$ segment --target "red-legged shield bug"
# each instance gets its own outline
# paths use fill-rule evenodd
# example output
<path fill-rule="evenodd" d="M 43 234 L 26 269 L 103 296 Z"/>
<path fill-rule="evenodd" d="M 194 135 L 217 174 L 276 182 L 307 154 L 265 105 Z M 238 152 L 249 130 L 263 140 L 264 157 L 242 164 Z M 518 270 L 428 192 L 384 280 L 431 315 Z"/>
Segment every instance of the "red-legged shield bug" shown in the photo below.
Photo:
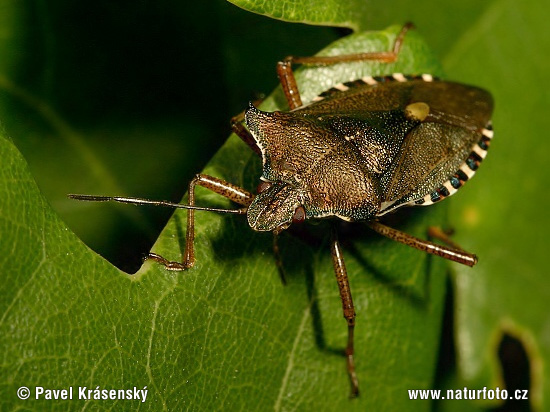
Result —
<path fill-rule="evenodd" d="M 189 200 L 187 205 L 133 198 L 80 195 L 69 195 L 73 199 L 159 205 L 188 209 L 187 233 L 183 262 L 171 261 L 152 253 L 147 257 L 160 263 L 170 270 L 185 270 L 194 266 L 194 210 L 201 210 L 245 214 L 250 227 L 257 231 L 271 231 L 276 235 L 293 224 L 311 219 L 336 218 L 348 221 L 363 221 L 376 232 L 412 247 L 470 266 L 477 262 L 476 256 L 454 246 L 440 230 L 432 232 L 450 246 L 444 246 L 414 237 L 380 223 L 377 218 L 405 206 L 431 205 L 453 194 L 473 176 L 486 154 L 493 135 L 490 119 L 493 105 L 491 94 L 479 88 L 441 80 L 429 74 L 411 75 L 399 73 L 378 77 L 369 76 L 334 85 L 307 104 L 303 104 L 292 70 L 292 64 L 327 65 L 336 63 L 373 60 L 387 62 L 396 61 L 406 33 L 412 26 L 407 23 L 397 36 L 392 51 L 325 57 L 288 57 L 278 64 L 277 70 L 290 110 L 286 112 L 263 112 L 251 104 L 244 114 L 245 128 L 240 117 L 233 120 L 233 130 L 262 158 L 263 170 L 256 194 L 216 177 L 199 174 L 189 183 Z M 352 386 L 352 395 L 356 396 L 359 391 L 353 356 L 354 348 L 355 311 L 345 264 L 335 228 L 331 240 L 331 254 L 342 301 L 344 316 L 348 323 L 347 367 Z M 215 209 L 195 205 L 195 188 L 198 184 L 241 205 L 240 209 Z"/>

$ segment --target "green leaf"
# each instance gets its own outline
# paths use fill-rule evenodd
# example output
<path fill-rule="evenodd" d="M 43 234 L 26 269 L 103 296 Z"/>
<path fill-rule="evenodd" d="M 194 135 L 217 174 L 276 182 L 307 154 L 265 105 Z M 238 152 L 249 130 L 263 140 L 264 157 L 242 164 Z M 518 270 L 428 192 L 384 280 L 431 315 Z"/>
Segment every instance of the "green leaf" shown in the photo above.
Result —
<path fill-rule="evenodd" d="M 550 102 L 546 78 L 550 68 L 549 47 L 546 25 L 549 6 L 531 1 L 519 3 L 508 0 L 444 2 L 411 2 L 404 1 L 331 3 L 321 2 L 314 7 L 308 2 L 297 0 L 277 3 L 282 9 L 272 12 L 267 2 L 240 0 L 235 4 L 259 13 L 272 13 L 278 18 L 289 21 L 312 21 L 322 24 L 333 15 L 337 24 L 352 28 L 371 27 L 401 20 L 412 20 L 442 58 L 448 78 L 485 87 L 494 94 L 496 105 L 494 120 L 496 137 L 488 158 L 472 184 L 461 190 L 461 194 L 452 200 L 452 224 L 457 230 L 456 240 L 468 250 L 477 251 L 481 261 L 474 271 L 457 265 L 455 278 L 458 375 L 451 380 L 458 386 L 472 388 L 504 388 L 505 384 L 498 352 L 504 334 L 519 339 L 527 353 L 530 379 L 530 403 L 535 410 L 549 410 L 550 377 L 548 365 L 550 357 L 549 320 L 547 306 L 550 280 L 545 259 L 548 242 L 545 235 L 550 229 L 550 220 L 544 208 L 549 199 L 544 185 L 550 178 L 547 162 L 548 140 L 543 138 L 550 125 L 547 113 Z M 442 407 L 461 410 L 473 408 L 471 401 L 449 402 Z M 476 407 L 492 407 L 499 401 L 480 402 Z M 307 11 L 300 15 L 292 11 L 308 3 Z"/>
<path fill-rule="evenodd" d="M 350 403 L 343 355 L 346 333 L 325 239 L 314 249 L 287 235 L 280 241 L 290 285 L 282 287 L 275 269 L 270 236 L 252 233 L 239 217 L 198 215 L 198 267 L 186 273 L 169 273 L 149 264 L 133 277 L 118 271 L 81 244 L 50 207 L 95 249 L 126 266 L 126 252 L 147 251 L 150 243 L 135 246 L 145 229 L 156 239 L 150 221 L 164 222 L 166 215 L 152 219 L 142 208 L 70 202 L 64 194 L 75 192 L 179 199 L 193 173 L 197 172 L 219 145 L 226 119 L 243 108 L 255 93 L 275 87 L 274 62 L 287 54 L 310 55 L 338 36 L 330 29 L 278 23 L 218 2 L 141 3 L 122 8 L 108 1 L 81 6 L 74 2 L 39 3 L 4 1 L 1 15 L 0 58 L 0 120 L 28 163 L 31 174 L 10 140 L 0 138 L 0 252 L 2 257 L 1 384 L 1 410 L 94 409 L 315 409 L 428 410 L 432 403 L 407 400 L 406 388 L 432 388 L 442 299 L 442 262 L 369 234 L 349 238 L 344 250 L 357 308 L 357 365 L 363 397 Z M 423 237 L 426 225 L 443 222 L 449 205 L 457 242 L 481 257 L 476 269 L 456 268 L 455 288 L 458 371 L 436 386 L 451 389 L 503 386 L 497 351 L 503 332 L 517 337 L 528 351 L 531 380 L 530 398 L 535 410 L 549 410 L 548 272 L 544 260 L 548 227 L 546 183 L 549 179 L 546 163 L 549 95 L 545 83 L 550 64 L 546 19 L 549 6 L 529 0 L 519 4 L 510 0 L 466 1 L 400 1 L 303 4 L 293 1 L 264 3 L 284 4 L 308 21 L 367 30 L 410 20 L 443 61 L 447 78 L 484 87 L 495 95 L 495 141 L 476 178 L 448 202 L 402 216 L 401 228 Z M 91 406 L 73 401 L 18 401 L 14 392 L 21 385 L 57 388 L 81 386 L 108 388 L 149 387 L 148 401 L 92 401 Z M 254 188 L 259 167 L 243 145 L 233 138 L 210 164 L 208 172 Z M 154 250 L 171 258 L 180 257 L 186 215 L 177 213 Z M 437 403 L 437 410 L 482 410 L 493 406 L 467 401 Z M 399 63 L 412 64 L 404 70 L 431 71 L 432 63 L 418 66 L 407 57 Z M 228 205 L 215 196 L 202 193 L 203 203 Z M 300 89 L 313 96 L 316 79 Z M 426 58 L 429 53 L 415 51 L 413 60 Z M 133 233 L 117 225 L 126 220 Z M 406 40 L 417 41 L 416 32 Z"/>
<path fill-rule="evenodd" d="M 443 62 L 449 75 L 483 85 L 493 92 L 496 103 L 494 119 L 495 139 L 483 167 L 476 176 L 476 183 L 464 188 L 465 193 L 451 205 L 457 228 L 462 228 L 457 235 L 457 241 L 480 255 L 480 261 L 473 276 L 457 266 L 455 280 L 459 371 L 464 385 L 477 388 L 503 386 L 500 362 L 496 354 L 504 333 L 520 340 L 529 359 L 531 385 L 529 396 L 535 410 L 550 411 L 550 346 L 548 301 L 550 297 L 550 279 L 546 257 L 549 243 L 546 235 L 550 229 L 550 220 L 546 209 L 549 199 L 545 186 L 550 178 L 546 155 L 550 152 L 550 142 L 544 137 L 550 125 L 547 113 L 550 106 L 550 95 L 544 85 L 550 65 L 550 57 L 540 51 L 550 48 L 544 12 L 528 2 L 519 4 L 508 1 L 492 1 L 485 14 L 472 24 L 468 34 L 459 39 Z"/>
<path fill-rule="evenodd" d="M 366 1 L 356 0 L 352 0 L 344 2 L 336 0 L 321 1 L 317 0 L 297 0 L 282 2 L 268 2 L 256 0 L 228 0 L 232 3 L 246 10 L 285 21 L 319 25 L 340 26 L 357 29 L 359 24 L 368 15 L 367 11 L 369 6 Z"/>
<path fill-rule="evenodd" d="M 444 55 L 460 36 L 469 32 L 472 22 L 483 16 L 490 15 L 488 11 L 493 9 L 492 4 L 497 2 L 480 2 L 475 0 L 451 1 L 416 1 L 412 3 L 408 0 L 390 0 L 380 1 L 348 0 L 344 1 L 332 0 L 289 0 L 273 2 L 257 0 L 228 0 L 236 5 L 246 10 L 285 21 L 322 25 L 346 27 L 355 31 L 380 29 L 392 24 L 403 23 L 410 21 L 414 22 L 423 33 L 428 33 L 429 43 L 432 48 Z"/>
<path fill-rule="evenodd" d="M 3 409 L 26 408 L 37 409 L 82 408 L 84 400 L 61 403 L 44 400 L 18 401 L 14 394 L 20 385 L 56 389 L 81 386 L 105 389 L 149 388 L 148 401 L 92 401 L 93 408 L 137 406 L 149 410 L 283 409 L 373 409 L 410 410 L 412 405 L 405 396 L 407 387 L 429 388 L 434 377 L 444 293 L 444 262 L 367 232 L 346 241 L 346 259 L 357 311 L 356 362 L 364 396 L 352 401 L 348 399 L 349 386 L 343 353 L 347 332 L 325 237 L 321 236 L 319 245 L 311 246 L 287 235 L 281 239 L 283 261 L 289 285 L 281 284 L 271 250 L 271 235 L 252 233 L 242 218 L 199 213 L 197 217 L 197 266 L 185 273 L 167 272 L 157 265 L 148 263 L 134 276 L 122 273 L 85 247 L 54 213 L 36 187 L 27 167 L 10 140 L 1 138 L 0 192 L 2 199 L 3 269 L 6 279 L 2 286 L 3 306 L 1 328 Z M 417 33 L 410 33 L 399 62 L 394 65 L 370 64 L 344 65 L 300 71 L 298 80 L 307 99 L 326 87 L 319 81 L 342 81 L 364 75 L 397 71 L 438 73 L 438 66 Z M 213 158 L 205 172 L 251 188 L 258 177 L 259 162 L 234 135 Z M 400 26 L 395 26 L 385 32 L 350 36 L 327 49 L 323 53 L 343 53 L 358 50 L 387 50 Z M 153 250 L 169 258 L 179 258 L 183 244 L 185 213 L 176 212 Z M 395 222 L 403 229 L 422 237 L 428 225 L 443 222 L 446 208 L 437 206 L 430 213 L 415 211 L 406 222 Z M 228 206 L 225 201 L 207 191 L 197 191 L 199 203 Z M 279 92 L 265 102 L 265 108 L 275 108 L 282 96 Z"/>

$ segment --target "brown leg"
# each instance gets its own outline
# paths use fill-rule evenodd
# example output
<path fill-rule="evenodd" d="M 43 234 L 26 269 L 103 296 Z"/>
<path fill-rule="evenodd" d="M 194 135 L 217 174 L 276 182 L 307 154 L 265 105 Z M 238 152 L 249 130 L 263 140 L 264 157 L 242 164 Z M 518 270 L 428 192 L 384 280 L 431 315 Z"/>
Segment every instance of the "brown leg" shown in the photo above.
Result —
<path fill-rule="evenodd" d="M 261 157 L 261 151 L 255 140 L 247 128 L 243 125 L 244 117 L 244 112 L 242 112 L 232 118 L 230 122 L 231 124 L 232 131 L 240 137 L 257 155 Z M 253 103 L 255 105 L 260 104 L 261 100 Z"/>
<path fill-rule="evenodd" d="M 235 185 L 215 177 L 201 174 L 197 174 L 191 181 L 189 185 L 189 195 L 188 204 L 195 207 L 195 186 L 198 185 L 206 188 L 235 202 L 244 206 L 248 206 L 254 198 L 253 194 Z M 194 248 L 194 210 L 188 209 L 187 226 L 185 248 L 183 262 L 170 261 L 161 256 L 151 252 L 146 258 L 157 262 L 163 265 L 169 270 L 181 271 L 192 267 L 195 263 Z"/>
<path fill-rule="evenodd" d="M 351 397 L 355 397 L 359 395 L 358 379 L 355 370 L 353 355 L 354 353 L 354 343 L 355 311 L 353 303 L 349 281 L 338 238 L 337 233 L 335 228 L 332 229 L 331 250 L 333 264 L 343 306 L 343 313 L 348 325 L 348 341 L 346 349 L 347 364 L 347 368 L 351 384 Z"/>
<path fill-rule="evenodd" d="M 238 121 L 234 121 L 233 118 L 231 122 L 232 131 L 236 134 L 259 156 L 261 156 L 261 151 L 252 135 L 244 125 L 244 124 Z"/>
<path fill-rule="evenodd" d="M 303 105 L 301 99 L 292 68 L 292 64 L 317 65 L 328 65 L 345 62 L 366 61 L 377 61 L 390 63 L 396 61 L 400 51 L 406 33 L 413 27 L 412 23 L 406 23 L 397 36 L 391 51 L 361 53 L 336 56 L 321 56 L 303 57 L 289 56 L 277 64 L 277 72 L 285 95 L 291 110 Z"/>
<path fill-rule="evenodd" d="M 303 105 L 292 68 L 292 60 L 285 60 L 278 63 L 276 69 L 281 85 L 289 106 L 289 110 L 293 110 Z"/>
<path fill-rule="evenodd" d="M 452 231 L 443 231 L 440 227 L 432 226 L 428 228 L 428 236 L 437 239 L 441 241 L 452 248 L 459 250 L 464 250 L 449 237 L 452 235 Z"/>
<path fill-rule="evenodd" d="M 459 248 L 448 247 L 439 245 L 426 240 L 420 239 L 408 234 L 395 229 L 391 228 L 376 221 L 371 221 L 366 224 L 378 233 L 391 239 L 423 251 L 432 254 L 460 263 L 471 267 L 477 263 L 477 256 L 473 254 L 466 252 Z"/>

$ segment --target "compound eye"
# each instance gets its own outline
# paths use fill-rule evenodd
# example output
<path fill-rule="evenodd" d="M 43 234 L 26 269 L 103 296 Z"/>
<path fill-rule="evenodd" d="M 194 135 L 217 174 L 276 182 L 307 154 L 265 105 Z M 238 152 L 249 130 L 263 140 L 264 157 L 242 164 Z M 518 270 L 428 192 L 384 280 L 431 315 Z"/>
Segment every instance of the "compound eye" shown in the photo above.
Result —
<path fill-rule="evenodd" d="M 258 185 L 256 190 L 258 194 L 263 192 L 270 188 L 272 185 L 272 183 L 263 181 L 261 181 Z"/>
<path fill-rule="evenodd" d="M 300 206 L 295 209 L 294 214 L 292 220 L 293 223 L 300 223 L 304 222 L 306 218 L 306 214 L 305 210 L 303 206 Z"/>

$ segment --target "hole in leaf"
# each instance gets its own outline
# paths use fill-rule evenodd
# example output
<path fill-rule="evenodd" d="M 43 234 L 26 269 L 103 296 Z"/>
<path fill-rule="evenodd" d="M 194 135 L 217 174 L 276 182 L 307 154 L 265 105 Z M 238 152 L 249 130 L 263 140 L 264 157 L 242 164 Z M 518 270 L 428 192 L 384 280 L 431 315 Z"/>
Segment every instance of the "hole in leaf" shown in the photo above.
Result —
<path fill-rule="evenodd" d="M 533 410 L 528 399 L 532 396 L 531 383 L 531 367 L 527 353 L 521 340 L 507 333 L 503 332 L 502 338 L 498 347 L 498 357 L 501 365 L 503 386 L 499 389 L 506 389 L 509 398 L 499 406 L 492 408 L 479 408 L 475 410 L 486 410 L 492 412 L 529 412 Z M 440 349 L 435 381 L 435 388 L 443 392 L 449 389 L 453 390 L 465 386 L 459 384 L 457 379 L 455 337 L 454 332 L 454 297 L 452 284 L 448 280 Z M 435 401 L 432 411 L 446 411 L 445 401 Z M 482 388 L 468 388 L 477 390 Z"/>
<path fill-rule="evenodd" d="M 526 350 L 520 340 L 508 334 L 504 334 L 499 346 L 498 354 L 502 369 L 503 378 L 508 394 L 508 398 L 502 406 L 492 410 L 495 412 L 530 412 L 532 409 L 528 400 L 530 393 L 531 380 L 530 377 L 530 365 Z M 526 399 L 517 399 L 518 397 Z"/>

